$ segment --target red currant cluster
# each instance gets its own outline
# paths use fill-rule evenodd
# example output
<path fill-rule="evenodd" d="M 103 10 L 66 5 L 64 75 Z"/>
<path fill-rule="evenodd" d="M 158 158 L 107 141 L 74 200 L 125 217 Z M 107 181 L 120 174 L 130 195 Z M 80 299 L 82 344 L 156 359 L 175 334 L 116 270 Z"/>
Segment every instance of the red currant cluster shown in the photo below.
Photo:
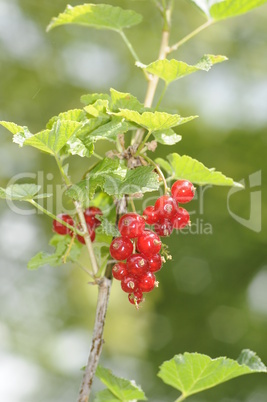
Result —
<path fill-rule="evenodd" d="M 90 207 L 84 210 L 84 215 L 91 241 L 93 242 L 95 239 L 95 229 L 101 225 L 101 221 L 95 217 L 98 215 L 103 215 L 102 211 L 96 207 Z M 69 235 L 73 236 L 74 232 L 70 229 L 61 223 L 54 219 L 53 224 L 53 229 L 56 233 L 61 235 L 65 235 L 69 234 Z M 73 218 L 67 214 L 58 214 L 57 217 L 70 225 L 74 227 L 75 225 Z M 76 235 L 77 240 L 84 245 L 85 243 L 84 237 L 80 235 Z M 81 229 L 80 223 L 76 228 Z"/>
<path fill-rule="evenodd" d="M 183 208 L 179 207 L 179 203 L 186 203 L 192 200 L 195 190 L 192 184 L 186 180 L 178 180 L 173 185 L 171 189 L 172 196 L 164 195 L 158 198 L 154 206 L 150 206 L 146 208 L 141 216 L 136 213 L 128 213 L 122 216 L 118 223 L 118 228 L 121 236 L 114 239 L 110 246 L 110 254 L 114 259 L 119 261 L 114 265 L 112 270 L 114 278 L 121 281 L 121 287 L 128 295 L 129 302 L 137 307 L 143 300 L 143 293 L 152 291 L 158 284 L 156 280 L 155 273 L 161 269 L 164 258 L 161 257 L 160 252 L 162 244 L 159 236 L 169 236 L 174 228 L 180 229 L 186 226 L 190 221 L 189 213 Z M 154 225 L 154 231 L 145 228 L 146 223 L 150 225 Z"/>

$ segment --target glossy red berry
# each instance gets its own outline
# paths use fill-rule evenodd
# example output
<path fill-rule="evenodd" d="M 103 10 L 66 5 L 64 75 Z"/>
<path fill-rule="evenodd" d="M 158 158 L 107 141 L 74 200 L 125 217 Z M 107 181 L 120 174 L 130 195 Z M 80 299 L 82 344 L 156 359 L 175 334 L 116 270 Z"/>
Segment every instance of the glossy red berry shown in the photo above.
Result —
<path fill-rule="evenodd" d="M 140 236 L 143 232 L 145 228 L 145 222 L 144 218 L 139 215 L 135 213 L 127 213 L 121 217 L 118 223 L 118 228 L 122 236 L 125 236 L 130 238 L 134 238 Z"/>
<path fill-rule="evenodd" d="M 142 292 L 148 292 L 152 291 L 157 284 L 155 275 L 151 272 L 148 272 L 146 273 L 140 277 L 138 287 Z"/>
<path fill-rule="evenodd" d="M 95 207 L 88 207 L 84 212 L 84 216 L 86 221 L 93 229 L 98 227 L 101 225 L 101 221 L 94 216 L 99 215 L 103 215 L 102 211 L 99 208 Z"/>
<path fill-rule="evenodd" d="M 110 253 L 113 258 L 117 260 L 125 260 L 132 254 L 133 250 L 133 245 L 130 239 L 126 237 L 117 237 L 111 242 L 110 249 Z"/>
<path fill-rule="evenodd" d="M 138 251 L 146 256 L 151 256 L 158 253 L 160 251 L 161 247 L 161 241 L 158 235 L 152 231 L 151 230 L 147 230 L 138 238 L 137 243 L 137 247 Z"/>
<path fill-rule="evenodd" d="M 159 197 L 155 203 L 155 212 L 158 213 L 159 218 L 170 218 L 176 213 L 177 209 L 177 204 L 176 200 L 172 197 L 167 195 L 162 195 L 164 196 Z"/>
<path fill-rule="evenodd" d="M 156 254 L 150 257 L 146 257 L 147 261 L 148 261 L 149 269 L 150 272 L 156 272 L 160 270 L 162 266 L 162 259 L 160 254 Z"/>
<path fill-rule="evenodd" d="M 147 224 L 151 225 L 157 222 L 159 218 L 158 212 L 156 212 L 154 206 L 147 206 L 143 212 L 143 217 L 144 217 Z"/>
<path fill-rule="evenodd" d="M 190 222 L 190 216 L 187 210 L 183 208 L 179 207 L 177 213 L 173 218 L 172 220 L 173 228 L 176 229 L 181 229 L 187 226 Z"/>
<path fill-rule="evenodd" d="M 173 197 L 177 202 L 178 203 L 186 203 L 190 202 L 193 198 L 195 193 L 195 189 L 193 185 L 190 181 L 186 180 L 178 180 L 172 185 L 171 192 Z"/>
<path fill-rule="evenodd" d="M 124 276 L 126 276 L 128 273 L 126 265 L 126 263 L 120 262 L 119 262 L 113 266 L 112 271 L 113 277 L 118 280 L 122 280 Z"/>
<path fill-rule="evenodd" d="M 134 293 L 138 288 L 139 282 L 138 278 L 134 276 L 127 275 L 123 277 L 121 281 L 121 287 L 124 292 L 129 293 Z"/>
<path fill-rule="evenodd" d="M 92 243 L 95 239 L 95 235 L 96 237 L 95 231 L 87 224 L 88 233 L 89 233 L 91 241 Z M 80 243 L 85 244 L 85 240 L 83 236 L 79 235 L 76 235 L 77 239 Z M 79 226 L 80 231 L 81 230 L 81 226 Z"/>
<path fill-rule="evenodd" d="M 130 303 L 136 305 L 136 306 L 140 304 L 143 300 L 143 294 L 141 290 L 137 289 L 135 292 L 128 295 L 128 299 Z"/>
<path fill-rule="evenodd" d="M 161 219 L 159 222 L 154 225 L 154 229 L 157 234 L 162 237 L 170 236 L 173 230 L 173 226 L 172 222 L 168 219 Z"/>
<path fill-rule="evenodd" d="M 138 276 L 148 271 L 149 266 L 148 262 L 145 257 L 139 254 L 132 254 L 127 260 L 127 269 L 130 274 Z"/>
<path fill-rule="evenodd" d="M 73 231 L 65 226 L 61 223 L 56 220 L 53 220 L 53 231 L 60 235 L 73 234 Z M 58 214 L 57 217 L 67 223 L 72 226 L 74 226 L 74 222 L 72 218 L 67 214 Z"/>

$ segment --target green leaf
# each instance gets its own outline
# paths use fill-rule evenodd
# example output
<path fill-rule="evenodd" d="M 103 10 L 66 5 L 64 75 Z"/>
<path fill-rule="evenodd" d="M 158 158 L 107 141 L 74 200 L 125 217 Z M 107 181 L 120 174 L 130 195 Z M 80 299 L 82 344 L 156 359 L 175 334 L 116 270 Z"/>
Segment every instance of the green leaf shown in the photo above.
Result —
<path fill-rule="evenodd" d="M 59 235 L 54 235 L 51 240 L 49 244 L 55 248 L 54 252 L 50 254 L 45 252 L 40 252 L 31 259 L 28 263 L 28 269 L 33 270 L 37 269 L 42 266 L 45 265 L 55 266 L 59 266 L 63 264 L 63 258 L 68 250 L 71 240 L 71 236 L 67 235 L 63 236 Z M 79 257 L 81 252 L 82 246 L 78 241 L 75 241 L 72 246 L 69 255 L 68 253 L 67 261 L 77 261 Z"/>
<path fill-rule="evenodd" d="M 146 66 L 139 63 L 138 64 L 142 69 L 150 73 L 159 77 L 166 82 L 167 85 L 174 81 L 197 71 L 203 70 L 204 71 L 209 71 L 214 64 L 222 62 L 228 59 L 227 57 L 219 55 L 211 55 L 207 54 L 202 57 L 196 65 L 190 65 L 184 62 L 175 60 L 176 59 L 168 60 L 169 59 L 158 60 Z"/>
<path fill-rule="evenodd" d="M 9 186 L 5 189 L 1 187 L 0 188 L 0 198 L 4 199 L 15 200 L 24 201 L 28 201 L 34 199 L 46 198 L 51 196 L 53 194 L 42 194 L 38 195 L 37 193 L 40 191 L 41 187 L 35 184 L 15 184 Z"/>
<path fill-rule="evenodd" d="M 57 116 L 55 116 L 50 119 L 46 126 L 47 129 L 51 130 L 54 124 L 57 120 L 66 120 L 80 122 L 86 119 L 86 114 L 84 110 L 82 109 L 74 109 L 64 112 L 61 113 Z"/>
<path fill-rule="evenodd" d="M 45 130 L 40 132 L 29 138 L 25 140 L 24 144 L 34 147 L 44 152 L 51 154 L 57 154 L 61 149 L 74 134 L 81 128 L 82 128 L 83 124 L 75 121 L 63 120 L 57 120 L 53 125 L 52 130 Z"/>
<path fill-rule="evenodd" d="M 113 116 L 111 121 L 100 126 L 94 130 L 89 132 L 85 134 L 79 135 L 79 137 L 84 145 L 88 147 L 93 143 L 99 140 L 116 141 L 118 135 L 126 132 L 132 128 L 132 125 L 118 117 Z"/>
<path fill-rule="evenodd" d="M 238 360 L 238 362 L 224 357 L 213 359 L 205 355 L 197 353 L 186 353 L 177 355 L 170 360 L 163 363 L 160 368 L 158 375 L 163 381 L 165 383 L 182 392 L 182 397 L 184 398 L 215 386 L 234 378 L 246 374 L 260 372 L 267 372 L 267 369 L 255 353 L 248 350 L 243 350 Z M 242 364 L 238 363 L 242 360 Z"/>
<path fill-rule="evenodd" d="M 113 222 L 111 222 L 106 218 L 102 216 L 99 217 L 99 218 L 101 221 L 101 227 L 103 231 L 106 235 L 114 237 L 118 237 L 121 236 L 120 233 Z"/>
<path fill-rule="evenodd" d="M 157 163 L 164 169 L 169 173 L 170 171 L 174 179 L 186 179 L 196 184 L 201 185 L 211 184 L 215 185 L 226 186 L 233 186 L 242 187 L 239 183 L 235 183 L 232 179 L 227 177 L 220 172 L 210 169 L 206 167 L 200 162 L 190 157 L 185 155 L 181 156 L 176 153 L 174 153 L 167 156 L 169 162 L 169 166 L 165 165 L 167 164 L 166 160 L 163 165 L 161 158 L 156 159 L 156 163 Z"/>
<path fill-rule="evenodd" d="M 68 5 L 63 13 L 59 14 L 59 16 L 52 19 L 47 28 L 48 31 L 57 26 L 68 24 L 76 24 L 99 29 L 105 29 L 117 31 L 121 31 L 126 28 L 139 24 L 142 20 L 142 16 L 134 11 L 130 10 L 124 10 L 119 7 L 114 7 L 110 5 L 98 4 L 86 4 L 73 7 Z"/>
<path fill-rule="evenodd" d="M 118 112 L 120 108 L 121 109 L 127 109 L 134 110 L 140 112 L 144 111 L 145 109 L 143 104 L 138 101 L 138 99 L 129 93 L 123 93 L 111 88 L 110 90 L 111 94 L 111 100 L 110 109 L 114 112 Z"/>
<path fill-rule="evenodd" d="M 179 115 L 175 114 L 170 114 L 163 112 L 145 112 L 141 114 L 136 111 L 126 109 L 122 109 L 119 113 L 115 114 L 125 118 L 130 121 L 134 122 L 152 132 L 155 131 L 168 129 L 172 127 L 186 123 L 197 117 L 198 116 L 192 116 L 183 118 Z"/>
<path fill-rule="evenodd" d="M 89 200 L 94 197 L 95 193 L 98 188 L 103 189 L 107 178 L 111 178 L 122 176 L 124 177 L 125 172 L 123 170 L 120 166 L 121 164 L 119 159 L 105 158 L 94 167 L 90 172 L 87 178 L 79 182 L 68 189 L 65 194 L 69 197 L 75 200 L 79 200 L 84 205 L 89 204 Z"/>
<path fill-rule="evenodd" d="M 173 145 L 181 141 L 182 137 L 174 132 L 172 129 L 166 129 L 168 130 L 164 130 L 154 131 L 153 134 L 154 138 L 160 143 L 166 145 Z"/>
<path fill-rule="evenodd" d="M 267 3 L 267 0 L 223 0 L 189 0 L 193 3 L 210 19 L 217 21 L 223 19 L 240 15 L 248 12 L 262 5 Z"/>
<path fill-rule="evenodd" d="M 106 115 L 106 111 L 108 107 L 109 103 L 109 101 L 108 100 L 98 99 L 97 101 L 92 104 L 85 106 L 84 109 L 87 113 L 94 117 L 107 117 Z"/>
<path fill-rule="evenodd" d="M 88 158 L 92 155 L 94 151 L 94 147 L 92 143 L 87 145 L 84 144 L 80 139 L 75 136 L 72 136 L 68 141 L 65 147 L 66 149 L 64 150 L 66 154 L 74 155 L 78 155 L 82 157 L 88 157 Z"/>
<path fill-rule="evenodd" d="M 149 192 L 157 190 L 159 188 L 159 184 L 158 175 L 153 172 L 154 168 L 150 166 L 142 166 L 135 169 L 128 170 L 126 175 L 124 179 L 122 180 L 118 178 L 110 176 L 106 178 L 105 183 L 103 189 L 107 194 L 112 195 L 119 197 L 125 194 L 132 194 Z"/>
<path fill-rule="evenodd" d="M 99 93 L 95 93 L 93 94 L 88 94 L 82 95 L 80 99 L 83 104 L 88 105 L 95 103 L 98 99 L 106 100 L 110 101 L 110 95 L 106 94 Z"/>
<path fill-rule="evenodd" d="M 121 401 L 145 400 L 147 399 L 143 391 L 132 381 L 127 380 L 113 375 L 111 371 L 99 365 L 98 366 L 96 372 L 96 376 L 103 382 L 111 393 Z"/>
<path fill-rule="evenodd" d="M 210 13 L 211 17 L 215 20 L 219 20 L 227 18 L 236 16 L 241 14 L 246 13 L 262 5 L 267 3 L 267 0 L 231 0 L 225 0 L 227 1 L 223 1 L 217 2 L 210 7 Z"/>
<path fill-rule="evenodd" d="M 115 397 L 113 393 L 107 389 L 97 392 L 96 397 L 94 400 L 94 402 L 121 402 L 121 399 L 119 399 L 116 397 Z"/>
<path fill-rule="evenodd" d="M 24 126 L 20 126 L 12 122 L 0 121 L 0 125 L 1 125 L 11 132 L 13 135 L 13 142 L 18 144 L 18 145 L 22 147 L 25 140 L 33 136 L 34 135 L 30 133 L 28 127 Z"/>

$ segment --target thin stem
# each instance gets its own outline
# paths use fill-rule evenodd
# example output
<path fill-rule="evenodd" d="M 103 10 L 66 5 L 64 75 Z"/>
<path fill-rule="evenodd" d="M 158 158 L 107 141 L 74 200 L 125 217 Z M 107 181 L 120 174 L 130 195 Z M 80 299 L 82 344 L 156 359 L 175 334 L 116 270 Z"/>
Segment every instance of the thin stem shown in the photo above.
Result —
<path fill-rule="evenodd" d="M 92 278 L 94 279 L 91 272 L 78 261 L 75 261 L 75 264 L 80 268 Z"/>
<path fill-rule="evenodd" d="M 185 43 L 187 42 L 199 33 L 208 27 L 212 25 L 214 21 L 213 20 L 209 20 L 203 24 L 187 35 L 179 41 L 173 45 L 169 47 L 168 51 L 167 52 L 168 54 L 176 50 Z"/>
<path fill-rule="evenodd" d="M 93 248 L 88 229 L 85 219 L 83 209 L 81 203 L 78 201 L 73 201 L 77 214 L 78 214 L 81 225 L 83 232 L 81 234 L 84 238 L 90 259 L 93 273 L 93 276 L 96 276 L 98 272 L 98 266 L 95 254 Z M 66 175 L 62 166 L 61 163 L 60 159 L 55 154 L 55 158 L 60 172 L 62 176 L 62 178 L 65 183 L 68 188 L 72 185 L 71 181 L 67 175 Z"/>
<path fill-rule="evenodd" d="M 134 202 L 132 198 L 129 199 L 131 205 L 132 211 L 132 212 L 136 212 L 136 210 Z"/>
<path fill-rule="evenodd" d="M 96 153 L 94 152 L 92 156 L 93 156 L 101 160 L 103 160 L 103 157 L 102 157 Z"/>
<path fill-rule="evenodd" d="M 70 253 L 70 252 L 75 240 L 75 238 L 76 237 L 72 236 L 71 240 L 67 249 L 65 253 L 62 257 L 62 261 L 64 265 L 65 264 Z"/>
<path fill-rule="evenodd" d="M 67 187 L 70 187 L 72 185 L 71 181 L 67 175 L 65 173 L 62 165 L 60 160 L 57 155 L 54 155 L 55 157 L 56 162 L 59 169 L 61 175 Z"/>
<path fill-rule="evenodd" d="M 83 233 L 77 229 L 66 222 L 59 218 L 55 215 L 49 211 L 44 208 L 39 204 L 33 200 L 29 200 L 28 202 L 30 203 L 39 210 L 54 220 L 58 221 L 58 222 L 67 227 L 67 228 L 80 235 L 84 234 Z"/>
<path fill-rule="evenodd" d="M 93 276 L 96 276 L 98 272 L 98 266 L 95 254 L 93 248 L 92 244 L 88 230 L 88 228 L 85 220 L 84 213 L 81 203 L 78 201 L 74 201 L 74 204 L 84 233 L 83 234 L 84 239 L 86 244 L 90 259 L 93 273 Z"/>
<path fill-rule="evenodd" d="M 110 291 L 112 283 L 112 263 L 109 262 L 106 267 L 105 276 L 98 281 L 98 296 L 92 342 L 89 357 L 81 385 L 79 395 L 77 402 L 88 402 L 90 395 L 94 377 L 98 364 L 102 350 L 103 344 L 104 342 L 103 337 L 105 321 L 108 305 Z M 123 197 L 122 199 L 115 201 L 116 207 L 116 224 L 117 224 L 121 215 L 127 213 L 127 198 Z"/>
<path fill-rule="evenodd" d="M 187 396 L 186 396 L 182 394 L 183 395 L 179 395 L 181 396 L 174 402 L 181 402 L 185 400 Z"/>
<path fill-rule="evenodd" d="M 166 82 L 165 85 L 161 94 L 157 103 L 155 107 L 155 110 L 157 110 L 160 105 L 163 98 L 165 94 L 168 87 L 168 85 Z"/>
<path fill-rule="evenodd" d="M 167 182 L 163 173 L 159 166 L 151 159 L 145 155 L 143 153 L 142 156 L 147 162 L 153 166 L 154 166 L 162 180 L 164 186 L 164 190 L 165 194 L 167 194 L 169 193 L 169 189 L 167 183 Z"/>
<path fill-rule="evenodd" d="M 98 296 L 96 312 L 93 334 L 92 342 L 90 352 L 87 364 L 80 388 L 79 396 L 77 402 L 88 402 L 90 395 L 93 381 L 96 369 L 98 365 L 99 359 L 101 354 L 104 341 L 103 336 L 105 321 L 106 316 L 111 285 L 112 281 L 106 277 L 103 277 L 98 285 Z"/>
<path fill-rule="evenodd" d="M 151 107 L 154 99 L 155 94 L 159 80 L 158 76 L 154 75 L 149 80 L 145 99 L 144 104 L 145 107 Z M 168 48 L 169 38 L 169 30 L 164 30 L 163 29 L 162 34 L 160 49 L 158 59 L 163 59 L 166 57 Z M 142 128 L 137 130 L 135 138 L 135 143 L 137 144 L 141 142 L 144 134 L 144 128 L 143 130 Z"/>
<path fill-rule="evenodd" d="M 149 138 L 152 133 L 150 130 L 144 139 L 139 146 L 135 154 L 136 157 L 139 156 L 142 150 Z"/>

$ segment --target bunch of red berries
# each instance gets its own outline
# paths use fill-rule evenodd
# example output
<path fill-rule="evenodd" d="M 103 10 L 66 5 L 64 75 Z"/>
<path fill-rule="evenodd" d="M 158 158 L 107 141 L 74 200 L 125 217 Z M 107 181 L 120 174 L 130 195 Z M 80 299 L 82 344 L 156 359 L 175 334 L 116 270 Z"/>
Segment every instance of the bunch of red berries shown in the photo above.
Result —
<path fill-rule="evenodd" d="M 122 216 L 119 221 L 118 226 L 121 236 L 114 239 L 110 246 L 110 254 L 116 260 L 120 261 L 114 265 L 112 270 L 114 278 L 121 281 L 122 290 L 129 294 L 128 297 L 129 301 L 137 307 L 143 300 L 143 293 L 152 291 L 158 284 L 156 280 L 155 273 L 161 269 L 164 258 L 160 256 L 161 244 L 160 236 L 169 236 L 172 232 L 174 228 L 181 229 L 190 223 L 190 217 L 188 212 L 183 208 L 179 207 L 179 203 L 186 203 L 192 200 L 195 190 L 192 184 L 186 180 L 178 180 L 173 185 L 171 189 L 172 196 L 166 195 L 159 197 L 154 206 L 148 206 L 143 213 L 143 217 L 135 213 L 128 213 Z M 154 225 L 154 231 L 145 228 L 146 223 L 150 225 Z"/>
<path fill-rule="evenodd" d="M 101 225 L 101 221 L 95 217 L 97 215 L 103 215 L 102 211 L 96 207 L 90 207 L 84 210 L 84 216 L 88 230 L 92 243 L 95 239 L 95 229 Z M 56 220 L 53 220 L 53 229 L 56 233 L 61 235 L 65 235 L 69 234 L 69 235 L 73 236 L 74 234 L 73 230 L 72 230 Z M 60 214 L 56 216 L 71 226 L 75 227 L 75 223 L 73 219 L 70 215 L 66 214 Z M 80 235 L 76 235 L 77 240 L 84 245 L 85 243 L 84 237 Z M 80 223 L 76 228 L 81 229 Z"/>

